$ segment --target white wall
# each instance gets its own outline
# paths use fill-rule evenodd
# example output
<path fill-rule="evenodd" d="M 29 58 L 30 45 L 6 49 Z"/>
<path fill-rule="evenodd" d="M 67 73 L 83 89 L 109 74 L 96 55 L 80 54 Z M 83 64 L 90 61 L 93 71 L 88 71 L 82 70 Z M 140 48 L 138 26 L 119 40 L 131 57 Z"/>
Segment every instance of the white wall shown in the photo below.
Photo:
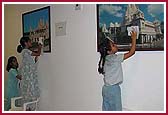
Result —
<path fill-rule="evenodd" d="M 96 67 L 97 63 L 96 59 L 96 30 L 95 21 L 96 17 L 95 10 L 95 5 L 84 5 L 82 11 L 74 11 L 74 5 L 53 5 L 51 6 L 52 38 L 52 54 L 46 54 L 41 57 L 39 69 L 41 85 L 41 87 L 43 90 L 42 94 L 41 109 L 44 110 L 100 110 L 101 106 L 101 93 L 97 73 Z M 58 37 L 55 36 L 55 23 L 61 22 L 66 20 L 67 24 L 67 35 Z M 46 97 L 49 97 L 47 101 Z"/>
<path fill-rule="evenodd" d="M 132 110 L 136 110 L 140 111 L 144 110 L 145 111 L 162 111 L 164 108 L 164 56 L 163 52 L 136 52 L 136 54 L 132 58 L 127 60 L 123 63 L 124 77 L 124 82 L 122 85 L 122 92 L 123 104 L 124 108 Z"/>
<path fill-rule="evenodd" d="M 95 5 L 83 5 L 83 9 L 80 11 L 74 11 L 74 5 L 59 5 L 51 5 L 51 29 L 52 49 L 51 53 L 46 53 L 42 55 L 39 61 L 39 78 L 40 86 L 42 90 L 41 95 L 40 110 L 65 111 L 63 110 L 86 111 L 84 110 L 93 111 L 91 110 L 97 111 L 101 110 L 102 97 L 101 96 L 101 88 L 103 84 L 103 76 L 99 75 L 98 76 L 97 67 L 99 59 L 99 53 L 96 52 L 96 9 Z M 164 59 L 163 52 L 137 52 L 133 57 L 127 60 L 123 63 L 124 77 L 124 82 L 122 85 L 122 89 L 123 107 L 128 110 L 138 110 L 142 111 L 147 110 L 163 110 L 163 106 L 164 72 Z M 43 5 L 15 5 L 14 4 L 15 8 L 7 7 L 15 13 L 20 16 L 14 18 L 18 19 L 17 25 L 21 23 L 20 18 L 22 13 L 38 8 L 45 6 Z M 66 20 L 67 24 L 67 34 L 64 36 L 55 36 L 55 23 L 61 22 Z M 16 34 L 22 34 L 20 33 L 14 33 L 4 38 L 7 39 Z M 22 28 L 17 27 L 21 32 Z M 9 42 L 10 41 L 5 41 L 5 44 Z M 15 38 L 13 39 L 19 40 L 19 38 Z M 6 53 L 6 57 L 9 55 Z M 8 29 L 10 28 L 8 24 Z"/>

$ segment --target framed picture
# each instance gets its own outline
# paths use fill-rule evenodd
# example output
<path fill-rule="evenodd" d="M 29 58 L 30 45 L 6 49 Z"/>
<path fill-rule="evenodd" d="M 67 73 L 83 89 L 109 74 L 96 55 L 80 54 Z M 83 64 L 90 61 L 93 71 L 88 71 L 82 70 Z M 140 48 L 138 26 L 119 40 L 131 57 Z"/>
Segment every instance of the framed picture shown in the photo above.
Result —
<path fill-rule="evenodd" d="M 22 18 L 23 32 L 23 36 L 27 36 L 31 39 L 32 43 L 32 48 L 36 49 L 39 43 L 43 43 L 43 52 L 51 52 L 51 41 L 50 24 L 50 6 L 48 6 L 43 8 L 42 8 L 22 14 Z"/>
<path fill-rule="evenodd" d="M 129 36 L 128 32 L 128 28 L 136 26 L 138 30 L 138 36 L 136 40 L 136 50 L 141 51 L 163 51 L 164 49 L 164 9 L 165 5 L 163 4 L 98 4 L 97 7 L 97 52 L 102 44 L 107 37 L 111 39 L 117 44 L 119 52 L 120 51 L 127 51 L 130 49 L 131 45 L 131 36 Z"/>

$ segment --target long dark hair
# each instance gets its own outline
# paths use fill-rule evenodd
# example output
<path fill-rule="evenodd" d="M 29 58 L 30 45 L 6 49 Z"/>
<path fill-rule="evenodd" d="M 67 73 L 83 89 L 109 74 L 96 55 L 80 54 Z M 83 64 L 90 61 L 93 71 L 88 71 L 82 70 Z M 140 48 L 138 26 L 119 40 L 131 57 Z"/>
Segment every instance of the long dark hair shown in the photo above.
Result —
<path fill-rule="evenodd" d="M 103 42 L 102 43 L 101 45 L 100 43 L 99 51 L 101 55 L 100 58 L 98 66 L 99 66 L 98 69 L 99 74 L 104 74 L 104 69 L 105 59 L 108 54 L 107 51 L 111 51 L 110 41 L 111 42 L 110 40 L 105 38 Z"/>
<path fill-rule="evenodd" d="M 26 43 L 31 39 L 28 37 L 22 37 L 20 40 L 20 45 L 18 45 L 17 50 L 18 54 L 19 52 L 20 54 L 25 47 L 25 43 Z"/>
<path fill-rule="evenodd" d="M 12 56 L 8 58 L 8 61 L 6 69 L 9 73 L 9 71 L 12 67 L 13 69 L 13 67 L 12 63 L 15 58 L 16 60 L 18 59 L 14 56 Z"/>

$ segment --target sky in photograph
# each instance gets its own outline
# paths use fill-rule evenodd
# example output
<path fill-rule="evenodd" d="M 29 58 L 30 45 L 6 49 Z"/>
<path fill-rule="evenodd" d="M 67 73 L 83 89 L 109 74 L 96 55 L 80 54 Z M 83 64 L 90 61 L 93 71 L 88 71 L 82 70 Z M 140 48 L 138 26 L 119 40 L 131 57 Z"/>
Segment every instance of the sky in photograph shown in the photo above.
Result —
<path fill-rule="evenodd" d="M 23 18 L 24 28 L 24 32 L 29 32 L 30 28 L 30 25 L 33 30 L 37 28 L 39 20 L 41 19 L 44 20 L 45 23 L 50 20 L 49 19 L 48 13 L 49 13 L 48 9 L 41 9 L 43 10 L 39 10 L 35 12 L 26 14 L 26 16 L 25 14 Z"/>
<path fill-rule="evenodd" d="M 124 15 L 125 17 L 125 13 L 127 8 L 127 4 L 103 4 L 99 5 L 99 26 L 100 26 L 105 23 L 107 26 L 108 28 L 111 21 L 113 23 L 117 22 L 120 23 L 124 20 L 123 19 Z M 162 4 L 136 4 L 136 5 L 144 14 L 145 20 L 151 21 L 152 22 L 156 19 L 160 21 L 160 22 L 164 20 L 164 5 Z"/>

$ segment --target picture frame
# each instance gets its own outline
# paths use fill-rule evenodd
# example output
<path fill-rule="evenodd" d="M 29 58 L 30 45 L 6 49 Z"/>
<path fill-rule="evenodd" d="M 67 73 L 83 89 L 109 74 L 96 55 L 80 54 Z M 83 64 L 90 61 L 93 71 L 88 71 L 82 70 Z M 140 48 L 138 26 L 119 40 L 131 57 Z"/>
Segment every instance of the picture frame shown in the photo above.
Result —
<path fill-rule="evenodd" d="M 51 29 L 50 20 L 50 6 L 46 6 L 48 7 L 45 7 L 28 12 L 22 14 L 22 20 L 23 32 L 23 36 L 26 36 L 30 38 L 32 42 L 32 49 L 34 49 L 35 50 L 38 46 L 39 43 L 43 44 L 43 49 L 42 47 L 43 52 L 47 53 L 51 52 L 51 31 L 50 27 Z"/>
<path fill-rule="evenodd" d="M 164 9 L 165 5 L 163 4 L 153 4 L 147 3 L 149 4 L 97 4 L 97 49 L 98 53 L 103 45 L 103 43 L 107 37 L 111 39 L 116 43 L 118 47 L 118 51 L 129 51 L 131 46 L 131 36 L 128 36 L 128 33 L 127 28 L 134 26 L 138 26 L 139 31 L 138 37 L 136 40 L 136 51 L 164 51 L 164 18 L 165 14 L 164 13 Z M 156 8 L 161 8 L 157 11 L 151 11 L 155 9 Z M 150 8 L 150 13 L 148 9 Z M 157 15 L 153 14 L 156 13 Z M 159 7 L 157 6 L 160 5 Z"/>

